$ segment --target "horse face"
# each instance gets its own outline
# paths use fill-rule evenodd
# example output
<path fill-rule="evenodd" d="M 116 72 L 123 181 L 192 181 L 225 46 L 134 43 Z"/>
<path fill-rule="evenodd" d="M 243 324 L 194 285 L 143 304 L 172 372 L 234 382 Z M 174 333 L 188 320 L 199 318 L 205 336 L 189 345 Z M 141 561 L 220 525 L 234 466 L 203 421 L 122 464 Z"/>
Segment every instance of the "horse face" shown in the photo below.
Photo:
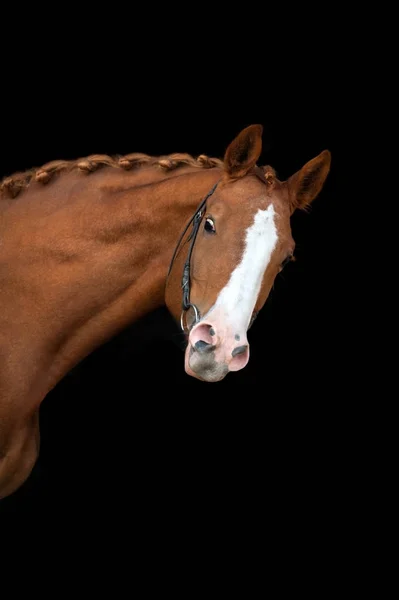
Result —
<path fill-rule="evenodd" d="M 261 169 L 255 166 L 261 152 L 261 126 L 251 126 L 240 133 L 227 149 L 224 159 L 224 172 L 214 192 L 209 198 L 196 235 L 190 262 L 189 290 L 191 307 L 186 313 L 183 320 L 188 330 L 188 342 L 185 353 L 185 369 L 188 374 L 204 381 L 212 382 L 221 380 L 231 371 L 238 371 L 247 365 L 250 353 L 247 332 L 254 318 L 265 303 L 278 273 L 293 256 L 295 244 L 291 234 L 290 217 L 295 209 L 307 207 L 320 191 L 329 170 L 330 154 L 325 151 L 286 181 L 280 183 L 271 167 Z"/>

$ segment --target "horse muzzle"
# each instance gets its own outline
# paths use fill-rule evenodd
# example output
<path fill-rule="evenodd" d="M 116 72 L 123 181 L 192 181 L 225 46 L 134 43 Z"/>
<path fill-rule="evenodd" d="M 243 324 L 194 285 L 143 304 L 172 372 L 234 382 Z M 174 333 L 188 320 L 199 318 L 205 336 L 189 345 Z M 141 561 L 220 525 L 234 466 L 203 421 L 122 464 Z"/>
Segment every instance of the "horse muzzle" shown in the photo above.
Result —
<path fill-rule="evenodd" d="M 200 322 L 193 327 L 188 337 L 188 344 L 186 349 L 185 362 L 186 373 L 203 381 L 214 382 L 222 380 L 230 371 L 237 371 L 245 367 L 249 359 L 249 346 L 247 340 L 246 335 L 233 334 L 227 331 L 217 332 L 215 326 L 207 322 Z"/>

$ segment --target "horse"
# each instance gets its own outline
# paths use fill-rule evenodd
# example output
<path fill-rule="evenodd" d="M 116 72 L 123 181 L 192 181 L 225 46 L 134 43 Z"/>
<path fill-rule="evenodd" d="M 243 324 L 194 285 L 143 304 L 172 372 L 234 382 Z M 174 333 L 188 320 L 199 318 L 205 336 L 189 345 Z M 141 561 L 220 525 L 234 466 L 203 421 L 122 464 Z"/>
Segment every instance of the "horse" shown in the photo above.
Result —
<path fill-rule="evenodd" d="M 247 365 L 249 358 L 248 330 L 267 299 L 276 276 L 294 256 L 295 245 L 289 221 L 295 210 L 306 210 L 321 191 L 330 169 L 331 153 L 325 149 L 285 180 L 280 182 L 273 167 L 257 165 L 262 151 L 263 126 L 255 123 L 240 131 L 226 148 L 223 159 L 177 153 L 158 157 L 137 153 L 121 156 L 94 155 L 71 161 L 56 160 L 39 168 L 5 177 L 0 186 L 0 499 L 10 495 L 29 477 L 40 449 L 39 408 L 44 398 L 69 371 L 95 349 L 134 322 L 164 305 L 183 332 L 186 344 L 184 363 L 185 374 L 207 383 L 218 382 Z"/>

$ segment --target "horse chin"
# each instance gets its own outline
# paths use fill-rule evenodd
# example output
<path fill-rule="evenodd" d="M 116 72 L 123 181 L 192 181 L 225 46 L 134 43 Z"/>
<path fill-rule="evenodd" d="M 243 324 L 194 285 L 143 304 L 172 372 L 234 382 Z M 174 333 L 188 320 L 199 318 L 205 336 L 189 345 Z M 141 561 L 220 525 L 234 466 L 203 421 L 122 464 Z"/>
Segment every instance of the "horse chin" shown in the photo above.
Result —
<path fill-rule="evenodd" d="M 192 349 L 192 347 L 188 346 L 185 353 L 185 371 L 188 375 L 205 382 L 217 382 L 223 380 L 229 372 L 228 366 L 223 363 L 219 363 L 215 361 L 213 354 L 209 354 L 205 356 L 199 354 Z"/>

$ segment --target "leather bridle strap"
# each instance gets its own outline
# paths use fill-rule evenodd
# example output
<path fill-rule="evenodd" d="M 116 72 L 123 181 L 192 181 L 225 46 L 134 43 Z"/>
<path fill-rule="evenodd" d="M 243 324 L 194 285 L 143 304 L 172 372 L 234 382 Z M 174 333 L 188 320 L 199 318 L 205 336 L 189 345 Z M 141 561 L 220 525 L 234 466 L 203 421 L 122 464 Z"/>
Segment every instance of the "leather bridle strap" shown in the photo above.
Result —
<path fill-rule="evenodd" d="M 190 224 L 193 223 L 193 229 L 187 241 L 191 241 L 186 261 L 184 265 L 181 285 L 182 283 L 183 294 L 182 305 L 183 313 L 192 307 L 195 312 L 195 319 L 197 323 L 200 317 L 199 312 L 196 306 L 190 303 L 190 280 L 191 258 L 198 231 L 205 211 L 207 199 L 214 193 L 219 182 L 219 180 L 206 195 L 189 221 L 186 226 L 178 241 L 169 268 L 168 277 L 171 271 L 177 252 Z M 183 330 L 183 314 L 182 315 L 181 324 Z"/>

